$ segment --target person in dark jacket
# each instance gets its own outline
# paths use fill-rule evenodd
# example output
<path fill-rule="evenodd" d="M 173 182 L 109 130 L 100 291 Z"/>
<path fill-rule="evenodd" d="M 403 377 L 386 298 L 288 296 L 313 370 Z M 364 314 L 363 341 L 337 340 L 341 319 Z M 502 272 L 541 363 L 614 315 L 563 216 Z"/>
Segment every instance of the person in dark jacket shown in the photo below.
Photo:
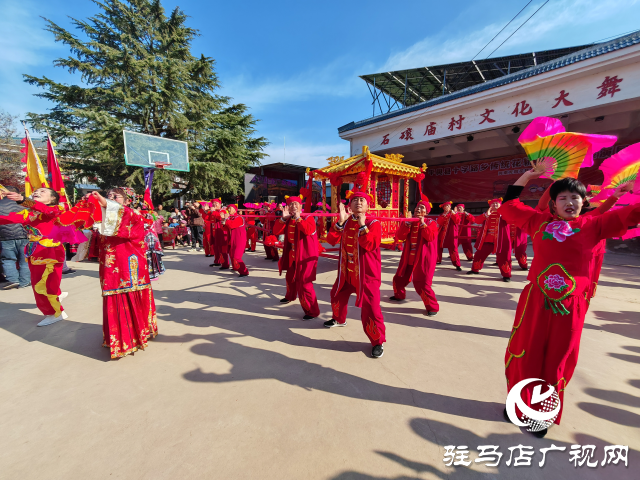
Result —
<path fill-rule="evenodd" d="M 186 211 L 188 224 L 191 230 L 192 238 L 192 247 L 189 251 L 202 251 L 203 243 L 203 236 L 204 220 L 200 212 L 200 204 L 196 202 L 192 204 L 187 202 L 186 206 Z M 198 246 L 196 250 L 195 246 L 197 242 Z"/>
<path fill-rule="evenodd" d="M 22 225 L 16 224 L 10 225 L 0 225 L 0 236 L 1 252 L 0 256 L 5 277 L 8 283 L 2 287 L 5 290 L 28 287 L 30 284 L 30 273 L 25 254 L 25 248 L 29 242 L 25 231 Z M 12 212 L 19 212 L 25 209 L 21 206 L 16 203 L 16 202 L 4 197 L 0 194 L 0 216 L 5 216 Z M 19 193 L 18 189 L 8 185 L 5 189 L 15 193 Z"/>

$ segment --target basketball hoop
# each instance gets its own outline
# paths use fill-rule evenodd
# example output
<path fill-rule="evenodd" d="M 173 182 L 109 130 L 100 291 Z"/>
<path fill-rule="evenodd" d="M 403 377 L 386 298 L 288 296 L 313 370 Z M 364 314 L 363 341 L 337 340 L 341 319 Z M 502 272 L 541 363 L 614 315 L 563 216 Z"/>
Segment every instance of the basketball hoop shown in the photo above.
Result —
<path fill-rule="evenodd" d="M 172 165 L 170 162 L 154 162 L 155 168 L 157 169 L 164 170 L 165 168 L 166 167 Z"/>

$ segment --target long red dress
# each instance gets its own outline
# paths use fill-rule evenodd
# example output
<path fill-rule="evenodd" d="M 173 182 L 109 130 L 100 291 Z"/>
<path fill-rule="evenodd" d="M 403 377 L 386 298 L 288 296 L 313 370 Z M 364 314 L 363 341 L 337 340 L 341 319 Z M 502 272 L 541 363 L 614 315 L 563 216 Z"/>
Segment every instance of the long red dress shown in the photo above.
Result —
<path fill-rule="evenodd" d="M 458 225 L 460 222 L 460 217 L 452 212 L 444 213 L 439 216 L 437 220 L 439 227 L 437 259 L 439 265 L 442 261 L 443 249 L 447 247 L 452 264 L 457 268 L 461 266 L 458 251 L 458 243 L 457 239 L 458 233 Z"/>
<path fill-rule="evenodd" d="M 432 287 L 432 282 L 436 266 L 437 252 L 436 240 L 438 233 L 437 221 L 426 218 L 424 226 L 417 222 L 403 222 L 400 226 L 396 235 L 398 239 L 405 241 L 403 250 L 398 269 L 393 279 L 394 297 L 398 300 L 406 299 L 406 286 L 412 281 L 416 291 L 420 296 L 428 312 L 439 312 L 439 305 Z"/>
<path fill-rule="evenodd" d="M 305 314 L 315 318 L 320 315 L 318 303 L 313 284 L 316 279 L 318 256 L 318 243 L 315 220 L 310 216 L 304 219 L 300 218 L 296 220 L 290 218 L 286 221 L 279 219 L 274 226 L 274 235 L 284 235 L 283 254 L 279 261 L 280 276 L 286 270 L 286 300 L 293 301 L 299 297 L 301 305 Z"/>
<path fill-rule="evenodd" d="M 508 390 L 523 379 L 540 378 L 556 387 L 563 406 L 564 391 L 571 379 L 577 363 L 581 333 L 588 306 L 587 298 L 591 282 L 591 259 L 599 244 L 603 239 L 623 234 L 629 225 L 640 222 L 640 205 L 626 207 L 600 215 L 582 216 L 567 222 L 547 211 L 543 212 L 525 205 L 516 198 L 505 202 L 498 211 L 508 223 L 514 224 L 532 237 L 534 255 L 528 275 L 529 284 L 524 288 L 518 303 L 511 335 L 505 354 L 505 370 Z M 532 389 L 525 389 L 525 400 L 530 404 Z M 510 186 L 507 195 L 508 199 L 511 191 L 519 193 L 521 188 Z M 560 424 L 562 410 L 554 422 Z"/>
<path fill-rule="evenodd" d="M 103 346 L 109 348 L 112 359 L 122 357 L 141 349 L 145 349 L 149 339 L 155 337 L 158 332 L 155 302 L 149 277 L 146 251 L 144 221 L 143 217 L 130 208 L 120 205 L 116 202 L 107 199 L 107 207 L 103 211 L 103 220 L 99 246 L 100 258 L 99 273 L 103 299 Z"/>
<path fill-rule="evenodd" d="M 469 213 L 465 211 L 457 214 L 460 220 L 460 223 L 458 227 L 458 243 L 462 248 L 465 255 L 468 261 L 472 261 L 474 255 L 471 237 L 472 235 L 472 229 L 468 225 L 474 223 L 473 216 Z"/>
<path fill-rule="evenodd" d="M 489 215 L 486 212 L 479 216 L 473 216 L 473 223 L 482 224 L 482 230 L 478 232 L 476 243 L 476 252 L 475 252 L 471 271 L 476 273 L 481 270 L 487 257 L 491 254 L 496 254 L 496 259 L 501 273 L 504 278 L 510 278 L 512 266 L 510 233 L 508 224 L 497 211 Z"/>
<path fill-rule="evenodd" d="M 348 310 L 348 301 L 352 293 L 356 293 L 356 306 L 361 308 L 361 319 L 364 331 L 373 346 L 380 345 L 386 341 L 384 320 L 380 307 L 381 265 L 381 230 L 380 223 L 374 219 L 366 218 L 365 227 L 361 229 L 356 219 L 351 216 L 341 228 L 335 222 L 327 233 L 327 242 L 332 245 L 340 244 L 338 275 L 330 293 L 333 317 L 338 323 L 345 323 Z"/>
<path fill-rule="evenodd" d="M 26 209 L 16 213 L 11 213 L 5 217 L 0 217 L 0 224 L 11 224 L 18 223 L 23 225 L 30 241 L 26 248 L 26 255 L 31 277 L 31 284 L 38 309 L 46 316 L 52 316 L 59 317 L 64 310 L 59 300 L 63 264 L 65 257 L 65 249 L 61 243 L 47 236 L 54 227 L 53 222 L 64 210 L 62 206 L 48 206 L 35 200 L 27 199 L 20 204 Z"/>
<path fill-rule="evenodd" d="M 235 214 L 229 216 L 224 222 L 224 228 L 227 229 L 229 241 L 228 246 L 229 257 L 231 258 L 231 263 L 233 270 L 237 271 L 241 276 L 245 276 L 249 274 L 248 270 L 242 259 L 245 250 L 246 242 L 246 231 L 244 218 Z"/>

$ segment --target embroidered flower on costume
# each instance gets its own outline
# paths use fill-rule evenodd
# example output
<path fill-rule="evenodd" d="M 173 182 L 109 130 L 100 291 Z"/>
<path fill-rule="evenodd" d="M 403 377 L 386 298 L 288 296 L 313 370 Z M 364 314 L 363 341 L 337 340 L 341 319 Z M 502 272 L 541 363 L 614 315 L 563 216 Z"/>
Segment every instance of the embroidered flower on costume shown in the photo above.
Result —
<path fill-rule="evenodd" d="M 565 280 L 561 275 L 557 274 L 552 274 L 545 277 L 544 284 L 546 289 L 550 290 L 554 290 L 557 292 L 561 292 L 569 287 Z"/>
<path fill-rule="evenodd" d="M 554 239 L 560 242 L 564 242 L 567 237 L 571 236 L 580 231 L 580 229 L 572 229 L 568 222 L 564 221 L 555 221 L 548 223 L 543 234 L 543 239 Z"/>

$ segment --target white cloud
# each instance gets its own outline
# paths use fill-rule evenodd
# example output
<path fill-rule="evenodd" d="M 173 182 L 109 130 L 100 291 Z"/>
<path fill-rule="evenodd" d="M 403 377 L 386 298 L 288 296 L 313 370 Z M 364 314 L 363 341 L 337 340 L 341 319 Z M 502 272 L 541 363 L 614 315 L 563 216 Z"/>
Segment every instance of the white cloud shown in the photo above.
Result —
<path fill-rule="evenodd" d="M 544 48 L 557 48 L 595 41 L 610 34 L 622 33 L 624 20 L 630 20 L 630 30 L 637 25 L 636 19 L 640 13 L 635 7 L 639 5 L 639 0 L 574 0 L 552 1 L 546 5 L 519 30 L 496 52 L 494 56 L 539 50 L 541 43 L 545 44 Z M 493 37 L 504 26 L 504 22 L 494 24 L 448 39 L 444 33 L 428 36 L 404 50 L 391 55 L 379 71 L 390 71 L 471 60 Z M 539 0 L 536 4 L 532 4 L 481 53 L 478 58 L 484 59 L 542 5 L 543 1 Z"/>
<path fill-rule="evenodd" d="M 261 163 L 266 164 L 282 162 L 286 163 L 319 168 L 327 165 L 326 159 L 333 156 L 349 156 L 349 143 L 345 141 L 338 143 L 321 145 L 301 144 L 287 144 L 286 149 L 286 155 L 284 150 L 283 139 L 278 140 L 272 139 L 272 143 L 264 151 L 270 156 L 264 159 Z"/>

